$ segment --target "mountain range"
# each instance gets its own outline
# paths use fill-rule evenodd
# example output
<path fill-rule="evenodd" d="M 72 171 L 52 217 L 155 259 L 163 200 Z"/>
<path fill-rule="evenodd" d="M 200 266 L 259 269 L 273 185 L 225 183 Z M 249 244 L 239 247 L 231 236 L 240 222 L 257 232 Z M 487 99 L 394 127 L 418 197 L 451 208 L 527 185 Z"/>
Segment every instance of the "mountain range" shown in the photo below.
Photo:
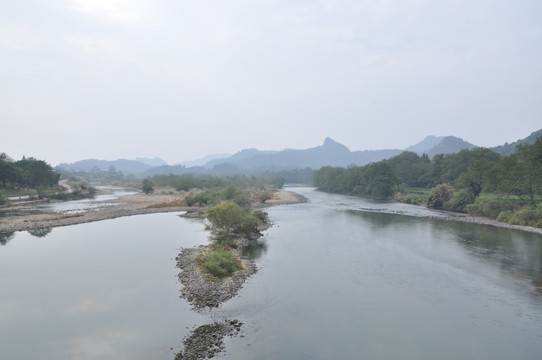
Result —
<path fill-rule="evenodd" d="M 223 154 L 206 156 L 205 158 L 191 162 L 174 165 L 168 165 L 164 160 L 157 158 L 152 159 L 140 158 L 133 160 L 120 159 L 113 161 L 97 160 L 93 159 L 83 160 L 70 164 L 60 164 L 57 168 L 70 171 L 121 171 L 124 175 L 132 174 L 138 177 L 144 177 L 162 174 L 174 174 L 193 173 L 223 175 L 242 173 L 254 173 L 266 171 L 276 171 L 307 168 L 317 169 L 323 166 L 329 165 L 334 166 L 363 165 L 392 157 L 404 151 L 412 151 L 420 155 L 427 154 L 430 158 L 437 154 L 447 154 L 456 153 L 462 150 L 478 147 L 455 136 L 428 136 L 421 141 L 402 150 L 396 149 L 351 151 L 344 145 L 339 143 L 328 137 L 322 145 L 302 150 L 288 149 L 277 151 L 262 151 L 255 149 L 246 149 L 229 156 Z M 542 135 L 542 129 L 511 144 L 507 143 L 490 149 L 503 155 L 507 155 L 513 152 L 518 144 L 526 144 L 533 143 L 537 137 Z"/>

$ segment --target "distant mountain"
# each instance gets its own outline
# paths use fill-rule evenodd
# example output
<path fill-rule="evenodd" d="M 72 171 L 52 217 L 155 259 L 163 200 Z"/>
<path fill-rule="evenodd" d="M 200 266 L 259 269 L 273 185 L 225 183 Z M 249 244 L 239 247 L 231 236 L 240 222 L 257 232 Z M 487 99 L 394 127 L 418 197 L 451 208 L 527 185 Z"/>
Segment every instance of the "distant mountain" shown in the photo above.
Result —
<path fill-rule="evenodd" d="M 137 157 L 135 160 L 142 163 L 152 166 L 157 166 L 168 165 L 166 161 L 157 157 L 152 158 L 154 159 Z"/>
<path fill-rule="evenodd" d="M 465 149 L 472 149 L 476 146 L 457 137 L 451 136 L 428 136 L 421 141 L 403 150 L 397 149 L 352 151 L 345 146 L 328 137 L 322 145 L 306 149 L 286 149 L 279 151 L 262 151 L 255 149 L 245 149 L 230 156 L 225 154 L 209 156 L 201 159 L 172 166 L 168 165 L 162 160 L 158 158 L 151 159 L 141 158 L 134 160 L 121 160 L 109 161 L 92 159 L 88 160 L 82 160 L 72 164 L 61 164 L 57 167 L 68 170 L 92 172 L 97 171 L 120 171 L 125 175 L 133 174 L 138 177 L 145 177 L 166 174 L 172 174 L 176 175 L 188 173 L 197 174 L 230 175 L 243 173 L 247 174 L 265 171 L 278 171 L 309 168 L 316 169 L 327 165 L 345 167 L 351 165 L 363 166 L 369 163 L 387 159 L 399 154 L 404 151 L 413 151 L 420 155 L 424 153 L 431 157 L 437 154 L 453 154 Z M 517 144 L 533 143 L 537 137 L 542 136 L 542 130 L 533 133 L 526 138 L 513 143 L 495 147 L 491 149 L 504 155 L 514 152 Z"/>
<path fill-rule="evenodd" d="M 204 168 L 210 169 L 220 164 L 225 163 L 237 163 L 251 158 L 255 156 L 264 155 L 275 153 L 275 151 L 262 151 L 255 149 L 244 149 L 228 157 L 224 158 L 214 159 L 204 164 Z"/>
<path fill-rule="evenodd" d="M 533 144 L 538 137 L 542 136 L 542 129 L 532 133 L 527 137 L 523 139 L 518 140 L 510 144 L 506 143 L 502 145 L 490 148 L 492 150 L 504 156 L 509 155 L 515 152 L 518 145 L 523 144 Z"/>
<path fill-rule="evenodd" d="M 152 166 L 139 161 L 133 160 L 121 159 L 112 161 L 92 159 L 85 160 L 81 160 L 71 164 L 61 163 L 57 167 L 65 170 L 90 172 L 97 171 L 121 171 L 125 175 L 141 173 L 153 167 Z"/>
<path fill-rule="evenodd" d="M 326 138 L 323 145 L 303 150 L 288 149 L 280 151 L 261 151 L 254 149 L 243 150 L 225 159 L 214 160 L 206 164 L 204 168 L 211 168 L 221 163 L 225 163 L 235 165 L 240 171 L 275 171 L 289 169 L 309 167 L 315 169 L 328 165 L 335 166 L 364 165 L 370 162 L 377 161 L 399 154 L 402 150 L 386 150 L 358 151 L 352 152 L 345 146 L 337 142 L 330 138 Z"/>
<path fill-rule="evenodd" d="M 419 153 L 417 154 L 421 155 L 424 153 L 426 153 L 431 149 L 439 144 L 444 138 L 443 136 L 435 136 L 431 135 L 429 136 L 428 136 L 418 143 L 414 145 L 412 145 L 406 148 L 405 151 L 409 151 Z"/>
<path fill-rule="evenodd" d="M 447 137 L 439 136 L 428 136 L 420 142 L 405 149 L 405 151 L 412 151 L 418 153 L 419 155 L 426 154 L 431 158 L 437 154 L 453 154 L 465 149 L 472 149 L 478 146 L 467 142 L 457 137 L 451 136 L 445 136 Z"/>
<path fill-rule="evenodd" d="M 191 167 L 202 166 L 211 161 L 212 160 L 219 159 L 223 159 L 228 157 L 232 155 L 230 154 L 211 154 L 213 155 L 208 155 L 196 160 L 179 163 L 175 165 L 181 165 L 187 167 Z"/>
<path fill-rule="evenodd" d="M 467 142 L 457 137 L 451 136 L 447 136 L 442 139 L 438 144 L 434 146 L 426 152 L 431 159 L 434 155 L 441 154 L 453 154 L 465 149 L 469 150 L 477 147 L 477 146 Z"/>

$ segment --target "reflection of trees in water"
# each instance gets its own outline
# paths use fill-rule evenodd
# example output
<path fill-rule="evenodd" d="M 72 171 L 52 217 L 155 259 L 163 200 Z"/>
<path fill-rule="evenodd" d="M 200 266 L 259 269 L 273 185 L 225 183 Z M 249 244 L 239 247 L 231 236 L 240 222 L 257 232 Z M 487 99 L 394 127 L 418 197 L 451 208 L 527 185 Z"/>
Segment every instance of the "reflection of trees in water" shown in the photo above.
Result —
<path fill-rule="evenodd" d="M 43 229 L 38 229 L 28 230 L 28 233 L 35 237 L 41 238 L 47 236 L 52 230 L 52 228 L 45 228 Z"/>
<path fill-rule="evenodd" d="M 542 292 L 542 242 L 539 234 L 523 232 L 495 227 L 457 222 L 458 223 L 451 223 L 451 228 L 458 242 L 471 254 L 497 265 L 503 270 L 515 276 L 519 275 L 528 277 L 537 290 L 537 292 Z M 435 227 L 434 230 L 439 230 L 439 227 Z"/>
<path fill-rule="evenodd" d="M 346 213 L 363 219 L 367 221 L 372 230 L 376 230 L 386 228 L 392 225 L 395 226 L 418 220 L 414 217 L 397 214 L 384 213 L 376 211 L 352 210 L 347 210 Z"/>
<path fill-rule="evenodd" d="M 533 278 L 531 282 L 535 289 L 535 291 L 538 295 L 542 295 L 542 276 L 538 276 L 538 277 Z"/>
<path fill-rule="evenodd" d="M 268 247 L 267 243 L 263 241 L 257 240 L 258 241 L 253 241 L 250 245 L 244 248 L 242 252 L 243 256 L 244 256 L 252 260 L 259 258 L 267 252 L 268 248 Z"/>
<path fill-rule="evenodd" d="M 9 232 L 11 233 L 0 233 L 0 245 L 4 246 L 5 245 L 10 241 L 12 240 L 14 236 L 14 232 Z"/>

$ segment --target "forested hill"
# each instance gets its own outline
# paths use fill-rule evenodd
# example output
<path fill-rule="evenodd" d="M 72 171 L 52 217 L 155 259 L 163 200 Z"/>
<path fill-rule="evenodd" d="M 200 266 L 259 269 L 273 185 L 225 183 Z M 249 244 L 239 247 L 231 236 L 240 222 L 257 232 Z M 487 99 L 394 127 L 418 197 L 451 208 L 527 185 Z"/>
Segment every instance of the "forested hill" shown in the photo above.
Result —
<path fill-rule="evenodd" d="M 502 155 L 510 155 L 516 151 L 518 145 L 533 144 L 538 137 L 542 136 L 542 129 L 532 133 L 527 137 L 523 139 L 518 140 L 512 143 L 506 143 L 503 145 L 490 148 L 492 150 Z"/>

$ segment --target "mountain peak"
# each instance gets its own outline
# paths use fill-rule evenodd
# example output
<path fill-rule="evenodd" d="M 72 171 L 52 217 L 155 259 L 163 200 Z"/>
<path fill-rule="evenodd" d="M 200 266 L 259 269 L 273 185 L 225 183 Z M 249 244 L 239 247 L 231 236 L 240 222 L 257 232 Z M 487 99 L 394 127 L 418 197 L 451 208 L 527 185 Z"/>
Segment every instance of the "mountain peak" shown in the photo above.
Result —
<path fill-rule="evenodd" d="M 333 148 L 343 150 L 350 152 L 350 150 L 344 145 L 337 142 L 329 137 L 326 137 L 324 141 L 323 147 L 328 148 Z"/>

